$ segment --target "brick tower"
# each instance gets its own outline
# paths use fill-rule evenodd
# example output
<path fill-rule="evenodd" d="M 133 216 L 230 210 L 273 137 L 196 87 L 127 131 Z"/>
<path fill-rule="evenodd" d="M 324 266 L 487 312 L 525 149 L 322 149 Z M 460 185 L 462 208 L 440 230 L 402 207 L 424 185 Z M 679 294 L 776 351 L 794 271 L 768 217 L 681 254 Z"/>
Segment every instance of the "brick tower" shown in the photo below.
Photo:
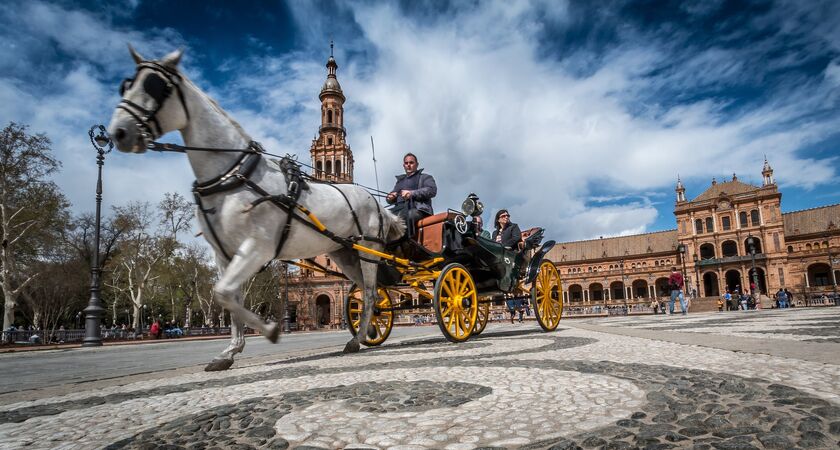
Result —
<path fill-rule="evenodd" d="M 318 135 L 312 142 L 310 151 L 312 160 L 312 165 L 315 169 L 314 176 L 320 180 L 342 183 L 353 183 L 353 156 L 350 147 L 346 141 L 346 131 L 344 125 L 344 111 L 343 106 L 345 98 L 336 76 L 337 64 L 333 56 L 333 43 L 330 44 L 331 51 L 326 66 L 328 70 L 327 78 L 320 92 L 319 98 L 321 102 L 321 124 Z"/>

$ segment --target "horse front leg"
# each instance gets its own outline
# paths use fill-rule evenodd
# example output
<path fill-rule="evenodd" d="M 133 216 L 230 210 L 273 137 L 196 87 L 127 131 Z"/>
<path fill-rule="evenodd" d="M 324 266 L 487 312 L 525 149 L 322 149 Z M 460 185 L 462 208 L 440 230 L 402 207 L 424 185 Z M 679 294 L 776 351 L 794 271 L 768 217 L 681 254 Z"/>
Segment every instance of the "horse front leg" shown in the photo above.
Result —
<path fill-rule="evenodd" d="M 217 356 L 205 367 L 204 371 L 221 371 L 226 370 L 232 366 L 234 362 L 234 356 L 244 350 L 245 342 L 245 328 L 244 323 L 237 317 L 231 314 L 231 340 L 227 348 Z"/>
<path fill-rule="evenodd" d="M 244 324 L 258 331 L 275 344 L 279 340 L 280 326 L 272 321 L 266 322 L 256 314 L 243 306 L 244 300 L 240 290 L 243 283 L 254 274 L 268 261 L 272 258 L 273 254 L 265 254 L 264 249 L 257 249 L 255 238 L 248 238 L 241 245 L 214 288 L 216 294 L 215 299 L 219 305 L 228 310 L 231 314 L 233 323 L 238 320 L 240 324 Z"/>
<path fill-rule="evenodd" d="M 358 329 L 356 334 L 346 345 L 344 349 L 344 353 L 354 353 L 359 351 L 362 342 L 369 333 L 369 329 L 373 315 L 375 305 L 378 297 L 377 291 L 377 277 L 378 265 L 374 263 L 363 261 L 359 261 L 363 284 L 361 285 L 363 289 L 363 305 L 364 305 Z"/>

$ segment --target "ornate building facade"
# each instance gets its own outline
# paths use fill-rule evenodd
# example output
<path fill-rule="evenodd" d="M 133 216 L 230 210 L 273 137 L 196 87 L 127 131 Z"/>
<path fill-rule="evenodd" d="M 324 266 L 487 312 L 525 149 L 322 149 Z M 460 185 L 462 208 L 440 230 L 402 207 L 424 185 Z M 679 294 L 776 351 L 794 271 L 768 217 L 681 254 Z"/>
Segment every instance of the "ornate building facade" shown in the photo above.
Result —
<path fill-rule="evenodd" d="M 801 299 L 837 291 L 837 280 L 840 276 L 840 204 L 782 214 L 781 197 L 770 165 L 766 160 L 762 169 L 762 186 L 755 186 L 741 182 L 734 174 L 730 181 L 712 183 L 703 193 L 688 201 L 682 181 L 677 181 L 675 210 L 676 229 L 645 234 L 557 244 L 547 257 L 556 263 L 563 279 L 564 301 L 571 306 L 649 303 L 651 298 L 668 295 L 667 280 L 672 266 L 684 272 L 688 292 L 702 298 L 716 298 L 726 291 L 744 291 L 756 286 L 761 294 L 771 296 L 781 288 L 787 288 Z"/>

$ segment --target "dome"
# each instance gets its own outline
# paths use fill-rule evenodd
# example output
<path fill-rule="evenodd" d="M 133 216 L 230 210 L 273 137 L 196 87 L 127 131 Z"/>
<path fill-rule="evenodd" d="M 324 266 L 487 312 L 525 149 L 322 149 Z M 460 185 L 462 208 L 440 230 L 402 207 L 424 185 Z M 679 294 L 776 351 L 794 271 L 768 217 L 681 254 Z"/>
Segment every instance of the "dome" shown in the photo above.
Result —
<path fill-rule="evenodd" d="M 342 90 L 338 81 L 336 78 L 328 77 L 323 86 L 321 91 L 323 92 L 329 90 L 341 92 Z"/>

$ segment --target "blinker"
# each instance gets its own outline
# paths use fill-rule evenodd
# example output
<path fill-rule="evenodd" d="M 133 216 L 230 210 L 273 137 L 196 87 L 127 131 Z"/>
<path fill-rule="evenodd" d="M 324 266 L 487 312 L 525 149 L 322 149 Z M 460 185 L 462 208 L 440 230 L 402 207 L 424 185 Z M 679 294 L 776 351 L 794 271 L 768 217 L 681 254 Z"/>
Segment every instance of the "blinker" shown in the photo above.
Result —
<path fill-rule="evenodd" d="M 168 83 L 161 77 L 155 73 L 150 73 L 144 80 L 143 85 L 144 90 L 159 106 L 168 96 L 171 89 Z"/>
<path fill-rule="evenodd" d="M 119 89 L 119 94 L 120 96 L 124 96 L 125 91 L 126 91 L 132 87 L 134 80 L 133 78 L 125 78 L 121 83 Z"/>

